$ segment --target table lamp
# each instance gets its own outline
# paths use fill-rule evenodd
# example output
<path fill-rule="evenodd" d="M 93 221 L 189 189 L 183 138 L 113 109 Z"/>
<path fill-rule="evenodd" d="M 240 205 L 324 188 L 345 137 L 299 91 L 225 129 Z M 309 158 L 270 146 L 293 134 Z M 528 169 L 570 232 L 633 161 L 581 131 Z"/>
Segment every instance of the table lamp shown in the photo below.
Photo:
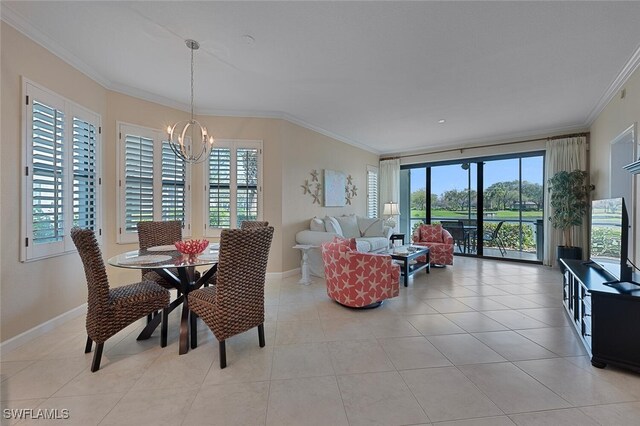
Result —
<path fill-rule="evenodd" d="M 389 202 L 384 204 L 383 213 L 384 216 L 387 216 L 387 220 L 385 222 L 386 225 L 392 228 L 395 228 L 397 223 L 396 224 L 395 216 L 400 216 L 400 213 L 398 204 L 394 202 Z"/>

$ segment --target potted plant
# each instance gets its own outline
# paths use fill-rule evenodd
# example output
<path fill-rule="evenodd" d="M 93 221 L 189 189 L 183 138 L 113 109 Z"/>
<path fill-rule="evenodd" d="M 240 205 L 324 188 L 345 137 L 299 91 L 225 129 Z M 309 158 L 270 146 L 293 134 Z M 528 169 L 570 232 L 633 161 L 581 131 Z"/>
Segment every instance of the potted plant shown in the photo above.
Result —
<path fill-rule="evenodd" d="M 559 172 L 549 179 L 550 203 L 552 210 L 552 214 L 550 218 L 551 223 L 554 228 L 563 230 L 563 245 L 557 247 L 557 258 L 576 259 L 582 259 L 582 248 L 572 246 L 572 227 L 582 225 L 584 216 L 588 208 L 588 199 L 590 188 L 587 183 L 588 173 L 582 170 L 575 170 L 570 172 L 564 171 Z"/>

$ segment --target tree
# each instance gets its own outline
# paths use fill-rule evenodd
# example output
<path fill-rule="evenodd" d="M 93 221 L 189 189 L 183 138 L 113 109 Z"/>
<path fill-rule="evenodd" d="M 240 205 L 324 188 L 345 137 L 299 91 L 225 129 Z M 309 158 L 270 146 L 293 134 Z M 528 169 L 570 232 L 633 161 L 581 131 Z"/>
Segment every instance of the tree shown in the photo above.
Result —
<path fill-rule="evenodd" d="M 441 202 L 439 199 L 438 195 L 432 193 L 430 197 L 431 206 L 432 210 L 434 208 L 440 208 L 442 203 Z"/>
<path fill-rule="evenodd" d="M 445 208 L 449 210 L 463 210 L 468 203 L 468 199 L 469 193 L 465 190 L 461 190 L 453 189 L 444 192 L 443 197 L 443 203 Z"/>
<path fill-rule="evenodd" d="M 521 190 L 523 202 L 528 201 L 535 203 L 536 207 L 538 210 L 542 209 L 544 193 L 543 195 L 543 188 L 541 184 L 523 181 Z"/>
<path fill-rule="evenodd" d="M 411 193 L 411 210 L 417 210 L 422 211 L 426 210 L 426 192 L 425 188 L 421 188 L 416 190 Z"/>
<path fill-rule="evenodd" d="M 517 202 L 519 199 L 519 181 L 517 180 L 507 182 L 497 182 L 488 187 L 485 192 L 485 200 L 490 209 L 499 210 L 506 210 L 513 202 Z"/>
<path fill-rule="evenodd" d="M 552 209 L 551 223 L 554 228 L 561 229 L 563 233 L 564 243 L 565 247 L 572 247 L 572 238 L 571 227 L 582 225 L 583 218 L 588 209 L 588 199 L 590 187 L 587 184 L 588 172 L 580 170 L 573 170 L 572 172 L 562 171 L 557 173 L 549 180 L 550 202 Z"/>

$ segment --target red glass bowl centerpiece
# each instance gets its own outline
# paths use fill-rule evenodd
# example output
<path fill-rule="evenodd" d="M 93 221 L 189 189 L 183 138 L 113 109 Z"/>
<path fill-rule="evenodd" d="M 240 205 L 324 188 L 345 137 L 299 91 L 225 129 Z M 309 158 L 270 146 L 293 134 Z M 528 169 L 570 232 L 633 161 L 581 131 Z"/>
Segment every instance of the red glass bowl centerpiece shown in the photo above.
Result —
<path fill-rule="evenodd" d="M 204 239 L 200 240 L 195 239 L 193 240 L 178 241 L 174 243 L 176 248 L 183 256 L 189 258 L 194 259 L 206 249 L 209 245 L 209 241 Z"/>

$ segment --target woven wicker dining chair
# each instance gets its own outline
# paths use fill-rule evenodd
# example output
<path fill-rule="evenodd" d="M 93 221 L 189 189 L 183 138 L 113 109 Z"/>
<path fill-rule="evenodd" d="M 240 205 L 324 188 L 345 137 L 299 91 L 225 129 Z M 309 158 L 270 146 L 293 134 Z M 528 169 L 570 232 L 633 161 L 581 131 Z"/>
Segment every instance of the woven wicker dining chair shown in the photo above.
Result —
<path fill-rule="evenodd" d="M 207 324 L 219 342 L 220 368 L 226 368 L 226 339 L 255 327 L 258 327 L 259 347 L 265 347 L 264 330 L 264 289 L 268 257 L 274 230 L 272 226 L 245 230 L 231 229 L 222 230 L 221 234 L 218 266 L 215 286 L 195 290 L 188 295 L 189 308 Z M 195 338 L 192 342 L 192 347 L 197 347 Z M 195 320 L 190 324 L 195 330 Z M 192 336 L 195 337 L 196 333 L 192 331 Z"/>
<path fill-rule="evenodd" d="M 84 268 L 88 289 L 88 306 L 86 320 L 87 339 L 85 353 L 90 353 L 94 341 L 96 345 L 91 369 L 92 373 L 99 370 L 104 343 L 108 339 L 135 321 L 149 314 L 166 308 L 169 303 L 169 291 L 150 281 L 144 281 L 110 289 L 102 255 L 93 230 L 74 227 L 71 231 L 71 236 L 81 258 Z M 162 339 L 166 342 L 166 323 L 162 323 Z"/>
<path fill-rule="evenodd" d="M 249 229 L 253 229 L 265 227 L 268 227 L 269 223 L 268 221 L 250 221 L 246 220 L 241 222 L 241 226 L 240 229 L 244 230 Z"/>
<path fill-rule="evenodd" d="M 182 221 L 146 221 L 137 223 L 137 230 L 140 250 L 142 250 L 157 246 L 172 245 L 177 241 L 182 240 Z M 143 280 L 153 281 L 165 288 L 170 289 L 176 288 L 172 284 L 168 282 L 156 272 L 142 269 L 141 272 Z M 169 270 L 176 276 L 178 276 L 177 268 L 173 268 Z"/>

